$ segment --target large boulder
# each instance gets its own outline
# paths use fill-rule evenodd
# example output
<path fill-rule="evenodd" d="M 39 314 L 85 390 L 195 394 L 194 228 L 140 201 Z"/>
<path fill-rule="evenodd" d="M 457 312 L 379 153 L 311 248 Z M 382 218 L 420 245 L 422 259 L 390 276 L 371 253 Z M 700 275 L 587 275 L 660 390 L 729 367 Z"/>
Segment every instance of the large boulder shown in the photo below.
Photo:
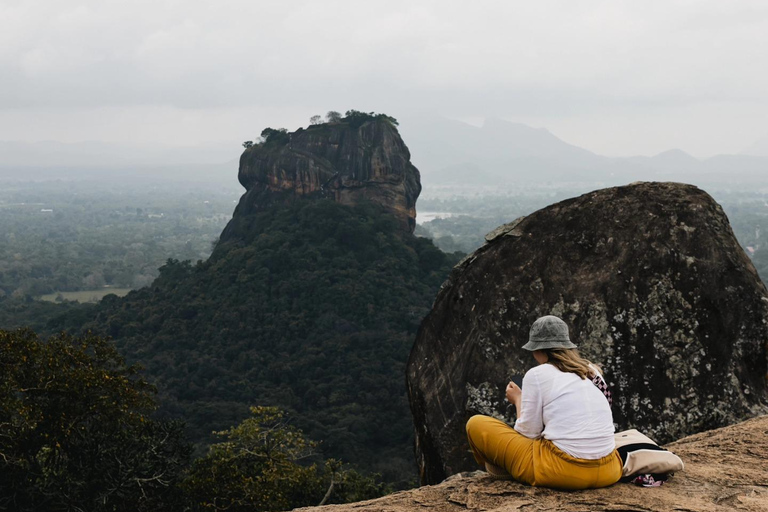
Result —
<path fill-rule="evenodd" d="M 513 421 L 512 408 L 504 399 L 504 387 L 511 375 L 524 373 L 536 363 L 522 348 L 533 320 L 548 313 L 560 316 L 569 324 L 572 338 L 586 357 L 602 366 L 614 396 L 613 415 L 619 429 L 637 428 L 661 443 L 768 412 L 767 373 L 768 295 L 752 264 L 738 244 L 720 206 L 707 194 L 694 186 L 671 183 L 640 183 L 600 190 L 550 206 L 495 230 L 484 245 L 454 269 L 420 328 L 407 368 L 408 389 L 416 432 L 416 453 L 423 483 L 436 483 L 448 476 L 474 467 L 465 438 L 464 423 L 475 412 Z"/>

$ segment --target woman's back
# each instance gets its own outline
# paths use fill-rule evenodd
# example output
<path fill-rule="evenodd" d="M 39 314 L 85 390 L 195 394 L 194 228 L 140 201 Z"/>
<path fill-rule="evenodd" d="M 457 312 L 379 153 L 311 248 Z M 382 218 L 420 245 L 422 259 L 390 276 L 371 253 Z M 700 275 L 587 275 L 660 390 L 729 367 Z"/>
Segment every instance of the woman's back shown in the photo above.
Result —
<path fill-rule="evenodd" d="M 581 378 L 576 374 L 563 372 L 551 364 L 542 364 L 528 371 L 523 379 L 522 394 L 522 413 L 515 424 L 515 430 L 530 438 L 542 437 L 551 441 L 559 448 L 571 456 L 583 459 L 599 459 L 611 453 L 615 449 L 613 420 L 610 407 L 604 395 L 590 380 Z"/>
<path fill-rule="evenodd" d="M 475 415 L 468 420 L 466 427 L 469 444 L 476 461 L 494 475 L 510 475 L 517 480 L 533 485 L 574 490 L 609 486 L 618 481 L 622 473 L 622 460 L 615 449 L 613 420 L 608 400 L 587 376 L 598 372 L 594 366 L 579 355 L 576 345 L 571 342 L 567 324 L 557 316 L 547 315 L 536 320 L 531 327 L 528 341 L 522 348 L 530 351 L 539 365 L 525 374 L 522 389 L 512 380 L 506 385 L 505 396 L 517 411 L 518 419 L 513 428 L 501 420 L 489 416 Z"/>

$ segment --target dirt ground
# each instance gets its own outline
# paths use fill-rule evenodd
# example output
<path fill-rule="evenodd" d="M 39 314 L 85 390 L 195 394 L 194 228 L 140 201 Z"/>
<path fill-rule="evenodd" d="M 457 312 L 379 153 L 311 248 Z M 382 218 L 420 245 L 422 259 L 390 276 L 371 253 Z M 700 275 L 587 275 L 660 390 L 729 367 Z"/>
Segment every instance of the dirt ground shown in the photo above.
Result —
<path fill-rule="evenodd" d="M 662 511 L 699 512 L 733 510 L 756 512 L 768 512 L 768 416 L 762 416 L 735 425 L 687 437 L 665 446 L 682 458 L 686 466 L 685 471 L 677 473 L 660 488 L 644 488 L 629 484 L 619 483 L 604 489 L 569 492 L 531 487 L 514 482 L 494 480 L 481 472 L 467 473 L 453 476 L 440 484 L 396 493 L 374 500 L 350 504 L 298 509 L 304 512 L 416 512 L 461 512 L 469 510 L 503 512 L 523 510 L 527 512 L 540 511 L 626 511 L 648 512 Z"/>

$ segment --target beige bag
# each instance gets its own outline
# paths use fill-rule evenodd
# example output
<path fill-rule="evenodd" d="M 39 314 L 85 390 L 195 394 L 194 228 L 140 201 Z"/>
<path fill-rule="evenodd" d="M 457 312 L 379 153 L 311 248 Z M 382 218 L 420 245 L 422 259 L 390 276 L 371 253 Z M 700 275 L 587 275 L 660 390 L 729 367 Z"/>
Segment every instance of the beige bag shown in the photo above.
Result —
<path fill-rule="evenodd" d="M 641 474 L 666 474 L 684 470 L 684 463 L 678 456 L 667 450 L 660 447 L 652 440 L 635 429 L 615 433 L 616 448 L 624 464 L 623 469 L 623 477 L 626 478 Z"/>

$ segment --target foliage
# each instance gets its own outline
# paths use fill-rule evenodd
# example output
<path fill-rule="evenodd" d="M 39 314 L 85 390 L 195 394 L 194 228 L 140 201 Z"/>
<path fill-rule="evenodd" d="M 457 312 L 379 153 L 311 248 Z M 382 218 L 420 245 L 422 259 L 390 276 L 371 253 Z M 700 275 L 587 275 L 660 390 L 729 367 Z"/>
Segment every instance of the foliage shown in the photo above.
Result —
<path fill-rule="evenodd" d="M 728 193 L 722 192 L 714 196 L 722 206 L 729 219 L 732 228 L 740 244 L 751 258 L 758 273 L 764 282 L 768 282 L 768 243 L 765 243 L 765 229 L 768 225 L 768 198 L 764 192 L 740 193 Z"/>
<path fill-rule="evenodd" d="M 55 303 L 34 300 L 29 296 L 21 298 L 4 297 L 0 299 L 0 325 L 4 329 L 15 329 L 23 327 L 28 327 L 38 332 L 53 332 L 57 331 L 52 319 L 66 315 L 74 320 L 87 310 L 93 308 L 93 304 L 82 304 L 67 301 Z"/>
<path fill-rule="evenodd" d="M 212 445 L 207 455 L 195 461 L 183 486 L 195 506 L 207 510 L 249 511 L 254 510 L 288 510 L 298 507 L 316 505 L 323 501 L 327 488 L 330 494 L 328 502 L 346 502 L 352 499 L 368 499 L 381 496 L 387 489 L 369 477 L 363 477 L 353 471 L 344 471 L 337 461 L 332 460 L 309 463 L 316 445 L 305 437 L 301 431 L 286 422 L 282 411 L 275 407 L 251 407 L 251 416 L 234 428 L 216 433 L 227 441 Z"/>
<path fill-rule="evenodd" d="M 189 448 L 183 438 L 181 424 L 156 422 L 147 417 L 154 407 L 154 388 L 139 376 L 137 367 L 127 365 L 109 341 L 89 334 L 79 338 L 62 335 L 54 336 L 44 343 L 30 330 L 0 331 L 0 490 L 0 509 L 29 510 L 138 510 L 175 509 L 180 503 L 180 497 L 176 492 L 176 484 L 189 455 Z"/>
<path fill-rule="evenodd" d="M 217 237 L 231 216 L 234 205 L 242 190 L 236 183 L 227 186 L 208 183 L 117 182 L 108 184 L 87 181 L 69 180 L 52 182 L 6 183 L 0 189 L 0 299 L 19 299 L 0 306 L 0 311 L 8 305 L 18 311 L 26 298 L 57 292 L 96 289 L 102 284 L 120 288 L 138 288 L 149 284 L 158 276 L 158 269 L 169 257 L 195 260 L 205 258 L 211 253 L 211 240 Z M 7 321 L 0 321 L 0 328 L 11 328 L 30 324 L 22 317 L 13 318 L 9 312 Z M 30 314 L 38 329 L 42 325 Z M 53 210 L 43 213 L 42 208 Z"/>
<path fill-rule="evenodd" d="M 240 235 L 221 240 L 210 260 L 196 264 L 169 259 L 152 286 L 135 292 L 122 299 L 110 296 L 101 302 L 89 320 L 70 323 L 59 318 L 58 328 L 76 329 L 82 326 L 107 332 L 130 359 L 140 361 L 160 387 L 163 413 L 186 418 L 194 442 L 208 442 L 210 430 L 225 428 L 244 419 L 250 404 L 278 405 L 295 415 L 297 425 L 312 438 L 326 440 L 320 448 L 325 456 L 341 459 L 404 485 L 416 474 L 412 456 L 412 429 L 404 381 L 405 365 L 416 330 L 455 260 L 440 252 L 430 241 L 402 232 L 397 221 L 373 205 L 350 207 L 326 200 L 303 202 L 233 219 L 228 231 Z"/>
<path fill-rule="evenodd" d="M 764 283 L 768 281 L 768 247 L 763 247 L 752 256 L 752 261 L 755 266 L 757 271 Z"/>
<path fill-rule="evenodd" d="M 367 113 L 355 110 L 348 110 L 345 114 L 343 121 L 349 123 L 351 127 L 356 128 L 369 121 L 380 119 L 382 119 L 396 126 L 398 125 L 397 120 L 393 117 L 383 114 L 377 114 L 373 112 Z"/>
<path fill-rule="evenodd" d="M 265 144 L 270 145 L 274 145 L 279 146 L 288 144 L 290 141 L 290 136 L 286 128 L 274 129 L 269 127 L 264 129 L 261 133 L 261 137 L 263 138 Z"/>
<path fill-rule="evenodd" d="M 367 122 L 377 120 L 383 120 L 395 126 L 399 124 L 395 118 L 382 113 L 371 112 L 367 113 L 352 109 L 345 112 L 344 116 L 335 111 L 329 111 L 326 115 L 326 123 L 339 123 L 341 122 L 349 124 L 352 128 L 358 128 Z M 321 116 L 312 116 L 310 119 L 310 125 L 316 125 L 321 124 Z"/>
<path fill-rule="evenodd" d="M 242 143 L 243 148 L 248 149 L 252 147 L 253 147 L 254 143 L 252 143 L 254 142 L 249 140 Z"/>

